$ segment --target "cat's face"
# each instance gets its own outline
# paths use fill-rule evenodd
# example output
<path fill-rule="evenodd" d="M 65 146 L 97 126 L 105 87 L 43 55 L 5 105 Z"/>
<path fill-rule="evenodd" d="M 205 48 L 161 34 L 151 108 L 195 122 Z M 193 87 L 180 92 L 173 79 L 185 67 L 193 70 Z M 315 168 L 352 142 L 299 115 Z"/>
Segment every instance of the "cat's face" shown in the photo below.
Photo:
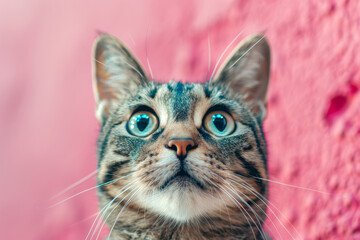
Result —
<path fill-rule="evenodd" d="M 98 181 L 102 186 L 99 192 L 103 207 L 110 202 L 109 209 L 115 209 L 118 203 L 117 217 L 108 222 L 121 221 L 126 215 L 135 217 L 134 212 L 141 210 L 149 214 L 180 223 L 189 222 L 210 216 L 220 217 L 230 210 L 237 216 L 233 221 L 238 222 L 245 221 L 243 210 L 249 209 L 253 203 L 258 203 L 264 211 L 266 206 L 260 202 L 259 194 L 266 200 L 267 185 L 260 178 L 267 178 L 266 165 L 266 148 L 261 129 L 261 123 L 266 113 L 265 100 L 269 71 L 269 50 L 266 40 L 259 36 L 252 37 L 238 47 L 213 80 L 204 84 L 195 84 L 175 82 L 160 84 L 150 81 L 139 64 L 124 46 L 112 36 L 100 36 L 95 47 L 95 91 L 98 104 L 97 116 L 102 125 L 98 149 Z M 258 208 L 251 215 L 257 214 L 263 216 Z"/>

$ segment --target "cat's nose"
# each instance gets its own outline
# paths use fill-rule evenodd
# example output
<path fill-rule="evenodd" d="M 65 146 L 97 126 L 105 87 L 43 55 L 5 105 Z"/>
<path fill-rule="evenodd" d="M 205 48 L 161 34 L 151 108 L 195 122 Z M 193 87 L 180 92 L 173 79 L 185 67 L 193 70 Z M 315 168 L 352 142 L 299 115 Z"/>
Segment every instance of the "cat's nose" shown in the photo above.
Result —
<path fill-rule="evenodd" d="M 175 151 L 176 151 L 177 156 L 181 159 L 184 159 L 188 152 L 193 149 L 197 147 L 197 146 L 192 138 L 171 138 L 166 146 L 166 147 Z"/>

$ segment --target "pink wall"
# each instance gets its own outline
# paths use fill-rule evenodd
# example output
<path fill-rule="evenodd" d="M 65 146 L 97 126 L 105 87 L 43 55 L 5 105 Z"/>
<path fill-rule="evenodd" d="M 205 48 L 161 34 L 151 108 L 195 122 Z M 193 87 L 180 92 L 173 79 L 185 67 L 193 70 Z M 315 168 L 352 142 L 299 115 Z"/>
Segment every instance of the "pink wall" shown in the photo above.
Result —
<path fill-rule="evenodd" d="M 272 46 L 273 54 L 272 76 L 269 97 L 269 114 L 264 126 L 269 146 L 269 167 L 271 179 L 290 184 L 322 191 L 327 194 L 271 183 L 270 200 L 282 214 L 272 207 L 278 219 L 269 210 L 270 220 L 266 223 L 276 239 L 301 239 L 360 239 L 360 23 L 360 4 L 359 0 L 299 1 L 274 0 L 270 1 L 219 1 L 215 0 L 191 1 L 136 1 L 92 1 L 2 0 L 0 4 L 0 75 L 0 157 L 0 225 L 1 239 L 77 240 L 85 238 L 97 209 L 96 191 L 91 191 L 50 209 L 50 205 L 95 184 L 92 178 L 71 191 L 53 200 L 52 196 L 96 169 L 95 148 L 99 127 L 94 117 L 94 103 L 91 86 L 90 51 L 97 30 L 113 33 L 127 43 L 145 65 L 147 53 L 155 78 L 165 81 L 169 79 L 203 80 L 208 72 L 208 38 L 211 46 L 211 71 L 224 48 L 242 30 L 241 37 L 264 30 Z"/>

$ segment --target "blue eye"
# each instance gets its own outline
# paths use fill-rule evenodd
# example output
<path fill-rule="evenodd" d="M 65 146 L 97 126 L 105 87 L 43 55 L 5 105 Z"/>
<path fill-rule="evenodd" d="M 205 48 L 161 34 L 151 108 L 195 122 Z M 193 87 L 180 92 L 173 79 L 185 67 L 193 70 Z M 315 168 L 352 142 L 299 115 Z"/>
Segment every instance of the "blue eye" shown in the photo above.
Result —
<path fill-rule="evenodd" d="M 235 128 L 235 123 L 232 117 L 227 113 L 223 111 L 213 111 L 206 115 L 204 119 L 204 127 L 210 132 L 219 137 L 227 136 L 233 132 Z"/>
<path fill-rule="evenodd" d="M 153 113 L 145 111 L 135 113 L 128 122 L 128 131 L 132 134 L 136 136 L 143 137 L 145 137 L 149 135 L 155 131 L 158 127 L 158 122 L 157 118 Z"/>

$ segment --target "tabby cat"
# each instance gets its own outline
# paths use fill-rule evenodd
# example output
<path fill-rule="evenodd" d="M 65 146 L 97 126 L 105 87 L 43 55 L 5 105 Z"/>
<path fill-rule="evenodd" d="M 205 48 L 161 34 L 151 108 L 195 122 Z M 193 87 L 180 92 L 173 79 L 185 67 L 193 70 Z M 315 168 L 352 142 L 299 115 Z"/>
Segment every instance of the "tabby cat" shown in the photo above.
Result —
<path fill-rule="evenodd" d="M 233 52 L 214 77 L 204 84 L 176 82 L 162 84 L 152 81 L 130 51 L 115 37 L 108 35 L 100 35 L 94 45 L 94 91 L 97 104 L 96 115 L 101 124 L 101 132 L 98 142 L 98 170 L 97 179 L 99 186 L 98 195 L 101 207 L 100 215 L 110 228 L 110 233 L 107 239 L 189 239 L 193 240 L 214 239 L 269 239 L 262 226 L 266 217 L 267 195 L 267 149 L 261 126 L 266 114 L 266 96 L 269 77 L 270 53 L 268 42 L 262 35 L 255 35 L 244 40 Z M 98 223 L 97 232 L 102 227 Z"/>

